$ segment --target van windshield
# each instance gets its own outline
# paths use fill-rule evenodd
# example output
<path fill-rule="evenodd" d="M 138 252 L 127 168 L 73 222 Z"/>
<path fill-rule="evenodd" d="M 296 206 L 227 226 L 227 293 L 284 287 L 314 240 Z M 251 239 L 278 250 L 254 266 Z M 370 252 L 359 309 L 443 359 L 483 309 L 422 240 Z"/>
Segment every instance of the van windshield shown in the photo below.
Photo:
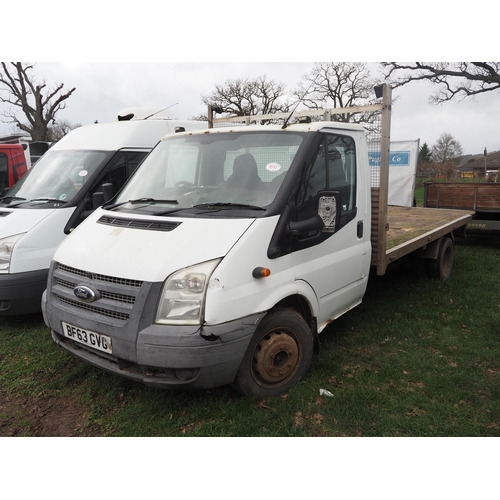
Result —
<path fill-rule="evenodd" d="M 175 210 L 212 205 L 233 207 L 248 206 L 255 208 L 264 208 L 273 201 L 299 147 L 304 137 L 302 133 L 280 131 L 274 132 L 236 131 L 230 132 L 215 132 L 208 134 L 200 134 L 172 136 L 165 139 L 153 150 L 126 185 L 116 200 L 115 206 L 122 204 L 124 209 L 139 209 L 140 202 L 149 203 L 149 209 L 154 212 L 165 210 L 165 205 L 171 205 Z"/>
<path fill-rule="evenodd" d="M 70 202 L 109 153 L 100 151 L 55 150 L 46 152 L 41 158 L 28 172 L 5 196 L 6 202 L 10 199 L 31 201 L 44 200 L 49 201 Z"/>

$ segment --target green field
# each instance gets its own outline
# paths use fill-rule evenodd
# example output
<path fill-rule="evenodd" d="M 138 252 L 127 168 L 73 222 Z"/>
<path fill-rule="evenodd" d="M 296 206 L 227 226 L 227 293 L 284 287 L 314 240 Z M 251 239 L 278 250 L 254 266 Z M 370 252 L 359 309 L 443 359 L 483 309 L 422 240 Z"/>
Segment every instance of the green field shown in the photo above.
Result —
<path fill-rule="evenodd" d="M 454 271 L 450 280 L 443 282 L 414 277 L 408 269 L 390 269 L 384 277 L 372 276 L 363 304 L 342 317 L 321 334 L 321 349 L 306 377 L 288 393 L 278 397 L 261 400 L 241 396 L 228 387 L 196 392 L 172 392 L 152 389 L 99 370 L 71 356 L 53 343 L 40 315 L 0 319 L 0 436 L 306 436 L 500 436 L 500 297 L 497 290 L 500 273 L 500 238 L 468 237 L 465 241 L 457 239 Z"/>

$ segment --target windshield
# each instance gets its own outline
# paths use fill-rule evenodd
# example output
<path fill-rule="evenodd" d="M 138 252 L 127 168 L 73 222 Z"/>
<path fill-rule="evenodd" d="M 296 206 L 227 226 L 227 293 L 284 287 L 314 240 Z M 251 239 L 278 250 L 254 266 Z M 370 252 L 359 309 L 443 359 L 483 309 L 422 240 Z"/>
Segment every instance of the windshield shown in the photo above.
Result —
<path fill-rule="evenodd" d="M 272 202 L 282 182 L 303 139 L 303 134 L 288 132 L 248 132 L 232 131 L 169 137 L 160 143 L 149 155 L 122 191 L 116 201 L 115 206 L 122 204 L 125 209 L 140 209 L 141 203 L 148 205 L 148 210 L 155 212 L 165 211 L 165 205 L 169 205 L 176 210 L 204 206 L 233 207 L 248 206 L 259 209 L 267 206 Z"/>
<path fill-rule="evenodd" d="M 18 200 L 39 201 L 50 200 L 68 202 L 75 196 L 97 167 L 106 157 L 107 153 L 100 151 L 80 151 L 76 150 L 62 151 L 47 151 L 32 168 L 5 196 L 6 202 L 10 199 Z"/>

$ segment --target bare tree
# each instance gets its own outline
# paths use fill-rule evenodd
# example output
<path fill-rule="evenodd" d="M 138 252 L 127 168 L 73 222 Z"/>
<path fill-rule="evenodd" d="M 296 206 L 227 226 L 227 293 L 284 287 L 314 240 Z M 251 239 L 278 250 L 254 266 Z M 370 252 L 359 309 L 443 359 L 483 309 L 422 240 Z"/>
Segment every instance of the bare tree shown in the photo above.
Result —
<path fill-rule="evenodd" d="M 254 79 L 243 79 L 227 80 L 223 85 L 216 85 L 215 91 L 208 95 L 202 95 L 202 102 L 206 105 L 210 105 L 215 108 L 218 108 L 221 114 L 228 116 L 249 116 L 257 114 L 265 114 L 282 112 L 286 112 L 290 109 L 290 105 L 286 99 L 286 90 L 284 84 L 275 82 L 272 80 L 267 80 L 264 75 Z"/>
<path fill-rule="evenodd" d="M 299 101 L 308 108 L 313 109 L 332 108 L 343 108 L 375 103 L 374 87 L 377 82 L 372 78 L 365 62 L 317 62 L 311 72 L 304 77 L 304 81 L 300 83 L 294 94 Z M 372 114 L 368 120 L 366 115 L 362 117 L 358 114 L 348 114 L 335 116 L 334 120 L 348 122 L 365 122 L 370 121 Z"/>
<path fill-rule="evenodd" d="M 49 90 L 45 81 L 37 83 L 32 73 L 35 64 L 25 64 L 20 62 L 1 63 L 2 71 L 0 71 L 0 83 L 4 86 L 0 90 L 0 101 L 12 106 L 2 114 L 9 120 L 5 123 L 14 123 L 22 130 L 30 134 L 34 141 L 48 141 L 49 125 L 56 123 L 55 118 L 56 113 L 65 107 L 65 100 L 69 98 L 75 90 L 75 88 L 63 93 L 64 84 L 60 84 Z M 19 110 L 23 113 L 27 123 L 18 118 Z"/>
<path fill-rule="evenodd" d="M 430 97 L 430 103 L 437 104 L 450 100 L 456 97 L 462 98 L 496 90 L 500 90 L 500 62 L 440 62 L 426 63 L 422 62 L 410 63 L 383 62 L 385 77 L 395 88 L 416 81 L 427 80 L 439 86 L 438 91 Z"/>
<path fill-rule="evenodd" d="M 431 157 L 439 173 L 447 178 L 453 175 L 458 164 L 458 158 L 464 153 L 461 145 L 450 133 L 442 133 L 436 144 L 432 146 Z"/>
<path fill-rule="evenodd" d="M 51 142 L 55 142 L 59 140 L 72 130 L 81 127 L 81 124 L 73 124 L 65 120 L 58 120 L 52 125 L 48 127 L 47 141 Z"/>

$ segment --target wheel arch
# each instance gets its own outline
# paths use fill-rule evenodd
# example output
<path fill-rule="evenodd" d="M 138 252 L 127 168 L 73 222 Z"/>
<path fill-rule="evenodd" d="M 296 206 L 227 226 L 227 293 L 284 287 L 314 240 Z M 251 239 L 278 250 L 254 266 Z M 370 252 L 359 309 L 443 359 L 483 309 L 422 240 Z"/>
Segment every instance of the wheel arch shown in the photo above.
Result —
<path fill-rule="evenodd" d="M 450 238 L 452 242 L 453 246 L 455 246 L 455 238 L 453 232 L 450 232 L 435 240 L 427 245 L 423 249 L 419 249 L 416 253 L 416 256 L 421 258 L 430 259 L 436 259 L 438 256 L 442 241 L 446 238 Z"/>
<path fill-rule="evenodd" d="M 310 328 L 314 343 L 314 353 L 319 354 L 319 341 L 317 319 L 313 311 L 312 306 L 305 296 L 298 294 L 293 294 L 282 299 L 271 308 L 268 312 L 270 312 L 279 309 L 292 309 L 302 316 Z"/>

